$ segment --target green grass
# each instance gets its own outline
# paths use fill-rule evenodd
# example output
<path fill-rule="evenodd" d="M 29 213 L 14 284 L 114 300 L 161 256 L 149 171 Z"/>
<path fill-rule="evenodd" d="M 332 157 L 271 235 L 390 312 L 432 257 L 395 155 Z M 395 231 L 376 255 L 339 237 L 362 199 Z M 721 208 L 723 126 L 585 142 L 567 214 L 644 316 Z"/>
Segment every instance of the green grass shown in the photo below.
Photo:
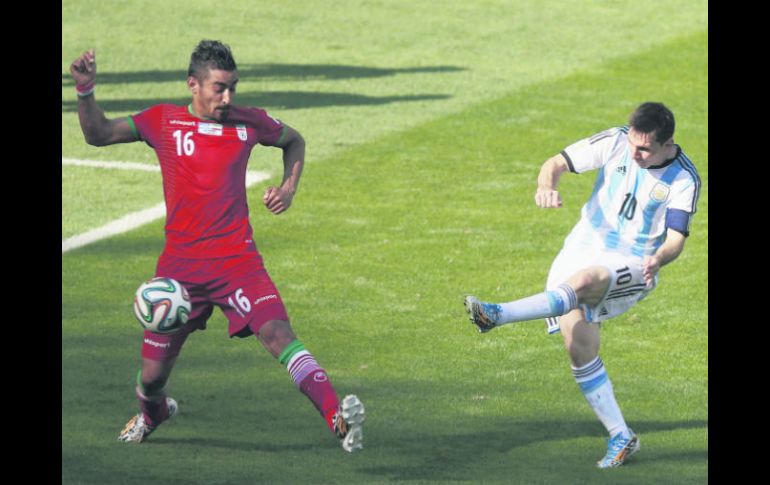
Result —
<path fill-rule="evenodd" d="M 69 158 L 155 162 L 155 154 L 141 142 L 98 149 L 84 144 L 77 120 L 69 63 L 87 48 L 96 47 L 99 74 L 97 98 L 110 116 L 125 116 L 158 101 L 188 103 L 190 97 L 184 82 L 190 52 L 202 37 L 217 38 L 232 45 L 240 70 L 238 102 L 265 107 L 275 116 L 299 129 L 308 142 L 307 163 L 332 160 L 341 151 L 498 97 L 521 88 L 599 66 L 607 60 L 632 54 L 683 35 L 703 31 L 708 21 L 705 0 L 625 2 L 570 0 L 545 2 L 541 0 L 490 1 L 370 1 L 352 0 L 299 2 L 231 1 L 215 9 L 209 1 L 93 0 L 63 0 L 62 5 L 62 155 Z M 63 237 L 97 227 L 68 216 L 86 204 L 109 220 L 123 215 L 76 185 L 62 182 Z M 277 171 L 274 153 L 268 150 L 254 151 L 249 164 L 252 169 Z M 104 193 L 115 191 L 120 182 L 104 178 Z M 632 72 L 654 80 L 663 66 L 655 66 L 650 73 Z M 144 196 L 148 207 L 160 202 L 160 196 Z"/>
<path fill-rule="evenodd" d="M 116 442 L 117 431 L 136 409 L 132 386 L 139 360 L 140 333 L 129 306 L 135 286 L 152 273 L 163 244 L 161 221 L 62 256 L 62 484 L 437 483 L 703 483 L 708 481 L 708 325 L 707 312 L 708 168 L 707 35 L 704 29 L 684 29 L 660 43 L 622 41 L 617 59 L 578 60 L 538 72 L 542 55 L 566 58 L 568 40 L 597 49 L 565 16 L 587 17 L 576 3 L 563 3 L 554 15 L 568 31 L 530 39 L 531 22 L 510 26 L 492 14 L 488 30 L 473 27 L 485 10 L 448 2 L 449 14 L 465 13 L 467 35 L 493 42 L 518 32 L 534 46 L 522 69 L 530 78 L 502 86 L 485 78 L 472 96 L 453 92 L 458 77 L 486 72 L 446 56 L 454 48 L 467 61 L 472 50 L 491 71 L 478 44 L 429 42 L 412 56 L 435 65 L 455 65 L 468 70 L 347 80 L 319 80 L 318 88 L 346 82 L 370 97 L 393 81 L 396 94 L 452 92 L 452 101 L 436 100 L 432 113 L 417 113 L 412 105 L 304 106 L 287 110 L 300 130 L 313 132 L 323 154 L 308 164 L 294 207 L 279 218 L 266 213 L 259 204 L 260 188 L 249 191 L 253 226 L 267 265 L 286 302 L 295 330 L 329 373 L 340 393 L 356 392 L 367 404 L 366 449 L 357 455 L 344 454 L 282 368 L 253 340 L 227 340 L 224 319 L 217 311 L 206 332 L 197 332 L 185 347 L 169 386 L 181 412 L 140 447 Z M 564 176 L 564 209 L 544 211 L 533 206 L 535 179 L 541 162 L 575 140 L 624 121 L 635 105 L 650 98 L 668 103 L 678 117 L 677 139 L 698 166 L 704 184 L 697 216 L 683 256 L 662 272 L 661 285 L 648 299 L 604 326 L 602 353 L 627 421 L 642 437 L 642 450 L 627 467 L 607 472 L 591 467 L 603 452 L 603 431 L 573 381 L 560 337 L 547 337 L 541 321 L 513 325 L 479 336 L 466 321 L 460 301 L 465 293 L 504 301 L 541 290 L 550 264 L 589 193 L 594 175 Z M 295 8 L 265 11 L 280 18 L 266 48 L 280 49 L 292 22 L 309 29 L 303 50 L 288 57 L 287 64 L 406 65 L 422 24 L 410 17 L 424 7 L 366 2 L 372 17 L 382 17 L 393 54 L 378 46 L 383 58 L 356 57 L 344 32 L 326 43 Z M 62 156 L 150 161 L 149 149 L 139 144 L 93 152 L 78 139 L 64 139 Z M 163 57 L 150 51 L 149 60 L 132 60 L 126 72 L 146 70 Z M 113 38 L 128 27 L 118 21 L 129 3 L 116 3 Z M 523 18 L 551 21 L 544 13 L 517 3 Z M 615 3 L 592 2 L 588 11 L 621 10 Z M 599 38 L 621 37 L 623 22 L 614 30 L 595 29 Z M 278 152 L 262 149 L 261 159 L 277 168 Z M 113 40 L 115 49 L 125 58 L 136 49 Z M 89 42 L 98 36 L 79 39 L 65 27 L 68 44 Z M 63 100 L 63 120 L 75 118 Z M 499 2 L 487 2 L 486 9 L 504 9 Z M 339 134 L 355 125 L 353 139 Z M 345 10 L 340 18 L 364 18 Z M 75 7 L 65 1 L 64 14 Z"/>

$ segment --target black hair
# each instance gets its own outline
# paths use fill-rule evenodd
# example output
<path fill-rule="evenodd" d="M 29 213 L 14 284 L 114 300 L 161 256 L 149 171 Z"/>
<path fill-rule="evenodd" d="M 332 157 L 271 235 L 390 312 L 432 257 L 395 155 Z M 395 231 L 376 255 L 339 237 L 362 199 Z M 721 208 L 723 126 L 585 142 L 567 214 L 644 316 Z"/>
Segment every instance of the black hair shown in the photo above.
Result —
<path fill-rule="evenodd" d="M 654 102 L 646 102 L 642 104 L 630 115 L 629 124 L 635 131 L 646 134 L 655 133 L 655 139 L 658 143 L 662 144 L 672 138 L 675 128 L 675 121 L 673 113 L 662 103 Z"/>
<path fill-rule="evenodd" d="M 191 56 L 188 71 L 188 76 L 192 76 L 201 81 L 210 69 L 217 69 L 227 71 L 236 71 L 237 67 L 229 46 L 218 41 L 214 40 L 201 40 L 196 47 Z"/>

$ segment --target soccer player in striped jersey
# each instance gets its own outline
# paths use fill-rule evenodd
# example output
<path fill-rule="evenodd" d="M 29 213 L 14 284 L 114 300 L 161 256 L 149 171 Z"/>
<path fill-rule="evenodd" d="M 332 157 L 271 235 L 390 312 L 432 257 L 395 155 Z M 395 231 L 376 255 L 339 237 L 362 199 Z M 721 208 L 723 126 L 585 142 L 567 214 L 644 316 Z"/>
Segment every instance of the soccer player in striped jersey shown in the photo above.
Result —
<path fill-rule="evenodd" d="M 612 128 L 572 144 L 542 164 L 534 201 L 540 208 L 558 208 L 563 204 L 557 188 L 561 175 L 569 171 L 577 174 L 592 170 L 598 171 L 592 194 L 582 209 L 580 220 L 567 237 L 550 270 L 545 292 L 506 303 L 488 303 L 471 296 L 466 297 L 464 303 L 472 323 L 483 333 L 509 323 L 545 318 L 549 334 L 561 331 L 571 361 L 573 374 L 583 394 L 610 435 L 607 453 L 597 464 L 601 469 L 618 466 L 639 449 L 639 438 L 626 424 L 614 395 L 613 388 L 598 352 L 600 341 L 600 322 L 621 314 L 648 295 L 657 286 L 659 269 L 675 260 L 683 250 L 697 204 L 700 188 L 700 180 L 695 166 L 673 139 L 675 124 L 673 113 L 661 103 L 647 102 L 639 106 L 631 115 L 627 126 Z"/>
<path fill-rule="evenodd" d="M 166 207 L 166 244 L 157 264 L 156 275 L 175 278 L 188 290 L 193 305 L 188 322 L 180 331 L 165 336 L 145 331 L 136 390 L 140 411 L 126 424 L 118 439 L 125 442 L 141 443 L 162 423 L 178 411 L 177 402 L 166 395 L 166 384 L 183 345 L 192 332 L 204 329 L 215 305 L 227 316 L 229 337 L 256 336 L 264 347 L 285 366 L 298 389 L 308 397 L 348 453 L 362 448 L 364 407 L 356 395 L 348 395 L 340 402 L 327 374 L 294 333 L 280 295 L 268 274 L 253 239 L 245 183 L 248 159 L 255 145 L 273 146 L 282 149 L 284 169 L 281 186 L 267 188 L 261 200 L 270 212 L 280 215 L 290 207 L 297 189 L 305 158 L 305 141 L 296 130 L 270 116 L 262 109 L 233 105 L 239 73 L 229 47 L 218 41 L 202 40 L 192 53 L 186 82 L 193 100 L 187 107 L 160 103 L 128 117 L 107 119 L 95 100 L 96 64 L 94 50 L 87 51 L 72 63 L 70 70 L 76 84 L 80 124 L 87 143 L 97 146 L 142 141 L 154 149 L 160 162 Z"/>

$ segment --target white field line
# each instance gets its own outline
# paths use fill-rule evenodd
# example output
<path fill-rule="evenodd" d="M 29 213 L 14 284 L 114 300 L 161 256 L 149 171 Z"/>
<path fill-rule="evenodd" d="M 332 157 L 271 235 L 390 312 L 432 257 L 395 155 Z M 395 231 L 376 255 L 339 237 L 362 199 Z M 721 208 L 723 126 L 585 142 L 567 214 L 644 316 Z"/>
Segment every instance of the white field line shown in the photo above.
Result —
<path fill-rule="evenodd" d="M 62 241 L 62 254 L 66 252 L 121 233 L 131 230 L 166 216 L 165 203 L 160 203 L 150 208 L 131 213 L 110 222 L 102 226 L 71 237 Z M 113 169 L 127 169 L 151 171 L 159 171 L 159 167 L 143 164 L 127 162 L 111 162 L 80 160 L 62 158 L 62 165 L 74 165 Z M 253 171 L 248 171 L 246 177 L 246 186 L 249 187 L 255 184 L 268 179 L 271 175 L 267 172 Z"/>
<path fill-rule="evenodd" d="M 153 164 L 154 165 L 131 162 L 97 161 L 72 159 L 68 158 L 62 158 L 62 165 L 68 165 L 100 168 L 130 170 L 136 170 L 156 172 L 160 172 L 160 166 Z"/>

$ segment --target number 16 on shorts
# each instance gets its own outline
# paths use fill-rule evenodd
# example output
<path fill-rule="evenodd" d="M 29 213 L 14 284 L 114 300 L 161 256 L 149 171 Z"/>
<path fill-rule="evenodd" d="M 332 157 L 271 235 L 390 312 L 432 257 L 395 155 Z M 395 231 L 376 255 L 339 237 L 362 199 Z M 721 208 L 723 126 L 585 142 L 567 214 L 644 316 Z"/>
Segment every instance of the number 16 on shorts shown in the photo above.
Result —
<path fill-rule="evenodd" d="M 232 308 L 236 310 L 241 317 L 245 318 L 246 314 L 251 311 L 251 304 L 249 300 L 243 293 L 243 289 L 239 288 L 232 296 L 228 297 L 228 302 Z"/>

